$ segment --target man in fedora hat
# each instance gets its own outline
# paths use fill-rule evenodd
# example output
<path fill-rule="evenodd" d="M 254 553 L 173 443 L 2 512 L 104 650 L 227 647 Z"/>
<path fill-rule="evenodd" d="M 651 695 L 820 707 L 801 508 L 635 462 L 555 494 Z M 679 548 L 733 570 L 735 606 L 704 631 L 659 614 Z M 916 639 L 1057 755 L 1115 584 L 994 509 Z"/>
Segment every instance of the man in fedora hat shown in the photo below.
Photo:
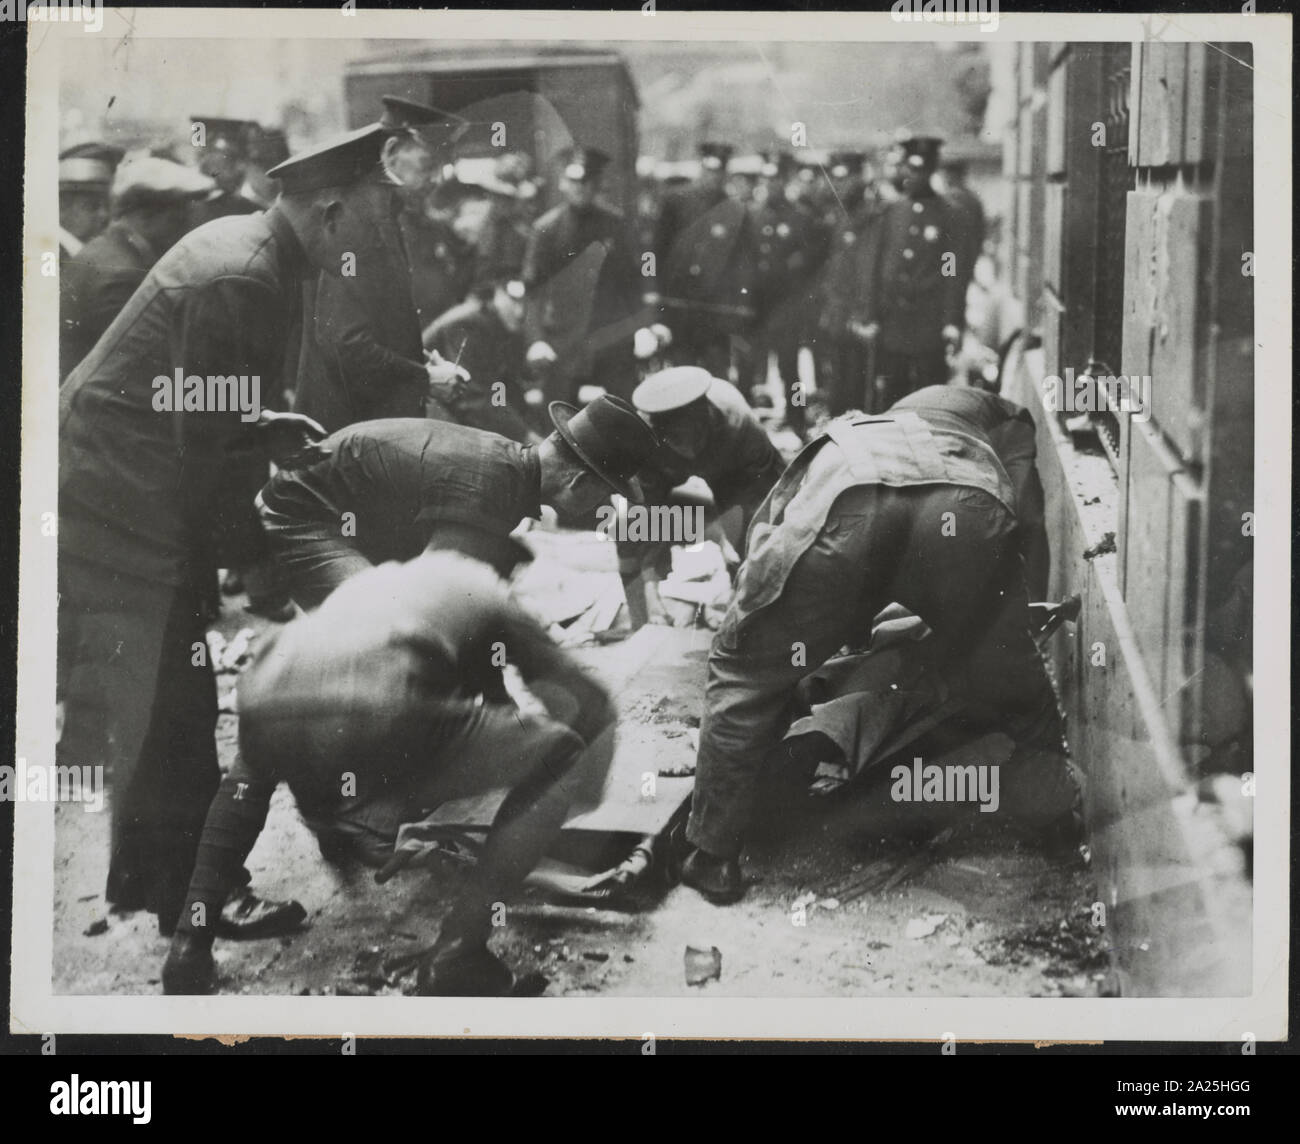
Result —
<path fill-rule="evenodd" d="M 264 213 L 218 219 L 186 235 L 157 261 L 114 322 L 60 388 L 59 557 L 60 627 L 70 671 L 80 674 L 65 714 L 64 734 L 71 743 L 88 741 L 75 725 L 107 718 L 114 786 L 112 843 L 106 898 L 115 907 L 153 909 L 165 934 L 175 927 L 205 811 L 220 778 L 215 745 L 216 687 L 211 667 L 192 650 L 205 644 L 206 600 L 216 569 L 211 520 L 228 496 L 228 471 L 251 456 L 288 467 L 310 456 L 323 432 L 308 419 L 265 409 L 258 392 L 273 392 L 296 345 L 303 279 L 321 269 L 338 273 L 345 253 L 368 241 L 381 217 L 390 217 L 392 186 L 379 162 L 384 133 L 368 127 L 321 145 L 273 169 L 283 188 L 278 202 Z"/>
<path fill-rule="evenodd" d="M 210 194 L 192 206 L 191 226 L 196 227 L 218 218 L 255 213 L 265 207 L 242 193 L 249 163 L 249 149 L 261 128 L 255 121 L 226 118 L 191 116 L 191 137 L 197 157 L 200 172 L 212 179 L 215 185 Z"/>
<path fill-rule="evenodd" d="M 398 830 L 447 800 L 507 789 L 477 862 L 467 874 L 433 945 L 419 964 L 416 989 L 419 995 L 489 996 L 510 993 L 515 975 L 487 946 L 501 908 L 544 854 L 572 811 L 598 805 L 612 757 L 616 712 L 606 690 L 548 637 L 541 624 L 510 599 L 503 583 L 483 564 L 451 552 L 424 552 L 405 564 L 388 563 L 361 572 L 338 589 L 318 611 L 280 629 L 260 649 L 240 680 L 240 758 L 211 803 L 183 915 L 162 969 L 165 994 L 209 993 L 215 985 L 212 921 L 264 826 L 272 793 L 280 780 L 286 781 L 326 860 L 393 868 Z M 499 654 L 516 668 L 546 714 L 525 714 L 504 696 L 496 699 L 475 682 L 475 670 Z"/>
<path fill-rule="evenodd" d="M 427 549 L 456 549 L 507 574 L 520 559 L 521 549 L 509 535 L 526 517 L 539 518 L 543 503 L 551 506 L 561 521 L 583 522 L 598 504 L 615 492 L 640 503 L 643 494 L 633 476 L 649 459 L 657 444 L 654 434 L 627 403 L 606 394 L 580 411 L 560 401 L 550 405 L 553 432 L 535 447 L 451 422 L 426 419 L 389 419 L 355 424 L 325 439 L 328 455 L 310 466 L 277 474 L 260 493 L 257 507 L 292 596 L 306 611 L 318 607 L 341 583 L 372 566 L 389 560 L 408 561 Z"/>

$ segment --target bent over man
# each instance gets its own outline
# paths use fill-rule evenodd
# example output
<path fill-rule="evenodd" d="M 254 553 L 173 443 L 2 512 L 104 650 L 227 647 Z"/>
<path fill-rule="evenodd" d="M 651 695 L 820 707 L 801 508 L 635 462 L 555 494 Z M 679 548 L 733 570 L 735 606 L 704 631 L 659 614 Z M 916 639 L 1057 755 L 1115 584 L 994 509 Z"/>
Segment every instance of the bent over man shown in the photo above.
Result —
<path fill-rule="evenodd" d="M 735 595 L 711 649 L 688 839 L 696 847 L 682 869 L 683 879 L 715 903 L 733 901 L 743 892 L 738 861 L 765 757 L 777 738 L 795 685 L 847 643 L 865 642 L 874 617 L 889 604 L 899 603 L 920 617 L 933 632 L 933 652 L 952 695 L 998 724 L 1015 742 L 1035 774 L 1021 771 L 1032 796 L 1003 798 L 1009 810 L 1035 829 L 1051 830 L 1072 817 L 1078 789 L 1064 750 L 1055 696 L 1030 634 L 1015 490 L 996 445 L 1023 462 L 1027 453 L 1017 434 L 1000 432 L 1024 411 L 985 391 L 934 386 L 881 417 L 853 417 L 831 422 L 827 434 L 807 446 L 782 476 L 756 516 Z"/>
<path fill-rule="evenodd" d="M 275 633 L 240 679 L 240 762 L 223 781 L 208 814 L 188 899 L 162 972 L 168 994 L 207 992 L 213 987 L 212 923 L 264 824 L 276 782 L 285 779 L 327 858 L 347 852 L 371 866 L 389 859 L 399 826 L 445 801 L 505 787 L 511 791 L 497 813 L 483 851 L 419 970 L 417 989 L 422 995 L 493 995 L 508 992 L 514 975 L 487 947 L 494 904 L 505 901 L 531 871 L 573 808 L 588 809 L 598 802 L 612 756 L 614 712 L 606 692 L 548 639 L 541 625 L 508 599 L 504 585 L 481 563 L 447 552 L 368 570 L 343 586 L 316 612 Z M 467 682 L 500 645 L 548 714 L 526 717 L 511 703 L 481 702 Z"/>

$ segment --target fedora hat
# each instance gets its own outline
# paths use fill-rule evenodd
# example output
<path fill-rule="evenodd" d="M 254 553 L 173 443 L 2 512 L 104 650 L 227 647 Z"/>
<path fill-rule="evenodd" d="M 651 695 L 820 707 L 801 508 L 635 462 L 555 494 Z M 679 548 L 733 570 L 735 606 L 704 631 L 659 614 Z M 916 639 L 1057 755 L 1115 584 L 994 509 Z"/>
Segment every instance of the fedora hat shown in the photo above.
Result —
<path fill-rule="evenodd" d="M 548 411 L 556 432 L 589 469 L 616 492 L 633 502 L 641 503 L 643 495 L 634 475 L 647 462 L 658 447 L 658 439 L 632 406 L 620 398 L 607 394 L 599 397 L 580 410 L 564 402 L 551 402 Z"/>

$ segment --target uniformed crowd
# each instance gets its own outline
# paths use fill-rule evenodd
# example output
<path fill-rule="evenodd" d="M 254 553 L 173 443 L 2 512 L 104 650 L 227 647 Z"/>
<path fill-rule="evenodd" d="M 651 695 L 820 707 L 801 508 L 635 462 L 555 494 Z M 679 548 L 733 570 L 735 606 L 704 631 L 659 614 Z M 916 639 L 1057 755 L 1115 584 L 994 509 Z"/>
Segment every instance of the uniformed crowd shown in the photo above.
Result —
<path fill-rule="evenodd" d="M 999 728 L 1017 743 L 1015 816 L 1046 836 L 1075 837 L 1078 795 L 1051 688 L 1029 633 L 1028 600 L 1045 589 L 1045 541 L 1030 414 L 984 389 L 947 384 L 984 227 L 980 205 L 953 170 L 938 193 L 939 140 L 907 135 L 878 158 L 847 151 L 813 164 L 773 151 L 746 174 L 725 145 L 702 144 L 697 181 L 657 192 L 647 217 L 625 218 L 599 198 L 608 157 L 592 147 L 571 147 L 553 174 L 557 205 L 538 215 L 540 175 L 511 153 L 471 192 L 453 173 L 460 117 L 389 96 L 381 120 L 291 157 L 280 133 L 243 121 L 195 119 L 199 163 L 85 143 L 61 157 L 60 627 L 61 760 L 110 759 L 114 791 L 106 900 L 120 910 L 149 909 L 172 942 L 162 980 L 168 993 L 211 989 L 213 939 L 279 933 L 302 922 L 302 907 L 257 896 L 243 865 L 283 779 L 330 861 L 391 862 L 397 829 L 451 797 L 508 788 L 481 855 L 420 970 L 420 993 L 506 993 L 513 975 L 487 948 L 491 907 L 517 889 L 571 813 L 600 799 L 617 722 L 611 697 L 507 592 L 508 576 L 530 556 L 519 527 L 551 510 L 560 526 L 587 527 L 608 498 L 668 505 L 691 478 L 704 483 L 714 518 L 737 508 L 735 591 L 711 652 L 692 813 L 671 862 L 681 879 L 717 903 L 742 894 L 739 859 L 764 773 L 777 760 L 803 678 L 847 650 L 868 649 L 877 617 L 901 606 L 921 628 L 904 656 L 909 692 L 943 708 L 947 728 Z M 243 579 L 253 609 L 279 621 L 239 680 L 240 757 L 223 779 L 216 762 L 216 682 L 203 652 L 220 568 Z M 656 590 L 668 542 L 618 544 L 631 624 L 665 619 Z M 260 377 L 260 409 L 212 408 L 213 378 Z M 546 714 L 522 715 L 503 684 L 501 648 Z M 788 467 L 764 425 L 779 415 L 806 444 Z M 157 379 L 185 378 L 184 400 L 159 405 Z M 807 415 L 814 397 L 834 419 L 818 426 Z"/>

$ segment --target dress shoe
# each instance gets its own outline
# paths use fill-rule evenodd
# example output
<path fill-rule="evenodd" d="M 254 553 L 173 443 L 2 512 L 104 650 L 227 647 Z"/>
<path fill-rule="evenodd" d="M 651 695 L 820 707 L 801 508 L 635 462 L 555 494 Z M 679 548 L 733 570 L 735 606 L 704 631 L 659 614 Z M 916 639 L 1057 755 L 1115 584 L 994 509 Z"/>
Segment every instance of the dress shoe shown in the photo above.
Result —
<path fill-rule="evenodd" d="M 418 996 L 504 996 L 509 994 L 515 986 L 515 977 L 511 970 L 484 945 L 470 946 L 455 943 L 441 950 L 436 949 L 420 963 L 417 973 L 416 992 Z"/>
<path fill-rule="evenodd" d="M 696 890 L 710 902 L 720 905 L 733 903 L 743 897 L 744 889 L 738 858 L 719 858 L 697 848 L 686 859 L 681 868 L 681 881 Z"/>
<path fill-rule="evenodd" d="M 216 936 L 237 940 L 279 936 L 297 931 L 307 916 L 303 905 L 291 900 L 284 902 L 262 899 L 244 887 L 232 893 L 224 904 L 214 929 Z"/>
<path fill-rule="evenodd" d="M 163 992 L 167 995 L 201 995 L 211 993 L 215 986 L 215 968 L 209 944 L 196 938 L 191 934 L 179 933 L 173 937 L 162 971 Z"/>

